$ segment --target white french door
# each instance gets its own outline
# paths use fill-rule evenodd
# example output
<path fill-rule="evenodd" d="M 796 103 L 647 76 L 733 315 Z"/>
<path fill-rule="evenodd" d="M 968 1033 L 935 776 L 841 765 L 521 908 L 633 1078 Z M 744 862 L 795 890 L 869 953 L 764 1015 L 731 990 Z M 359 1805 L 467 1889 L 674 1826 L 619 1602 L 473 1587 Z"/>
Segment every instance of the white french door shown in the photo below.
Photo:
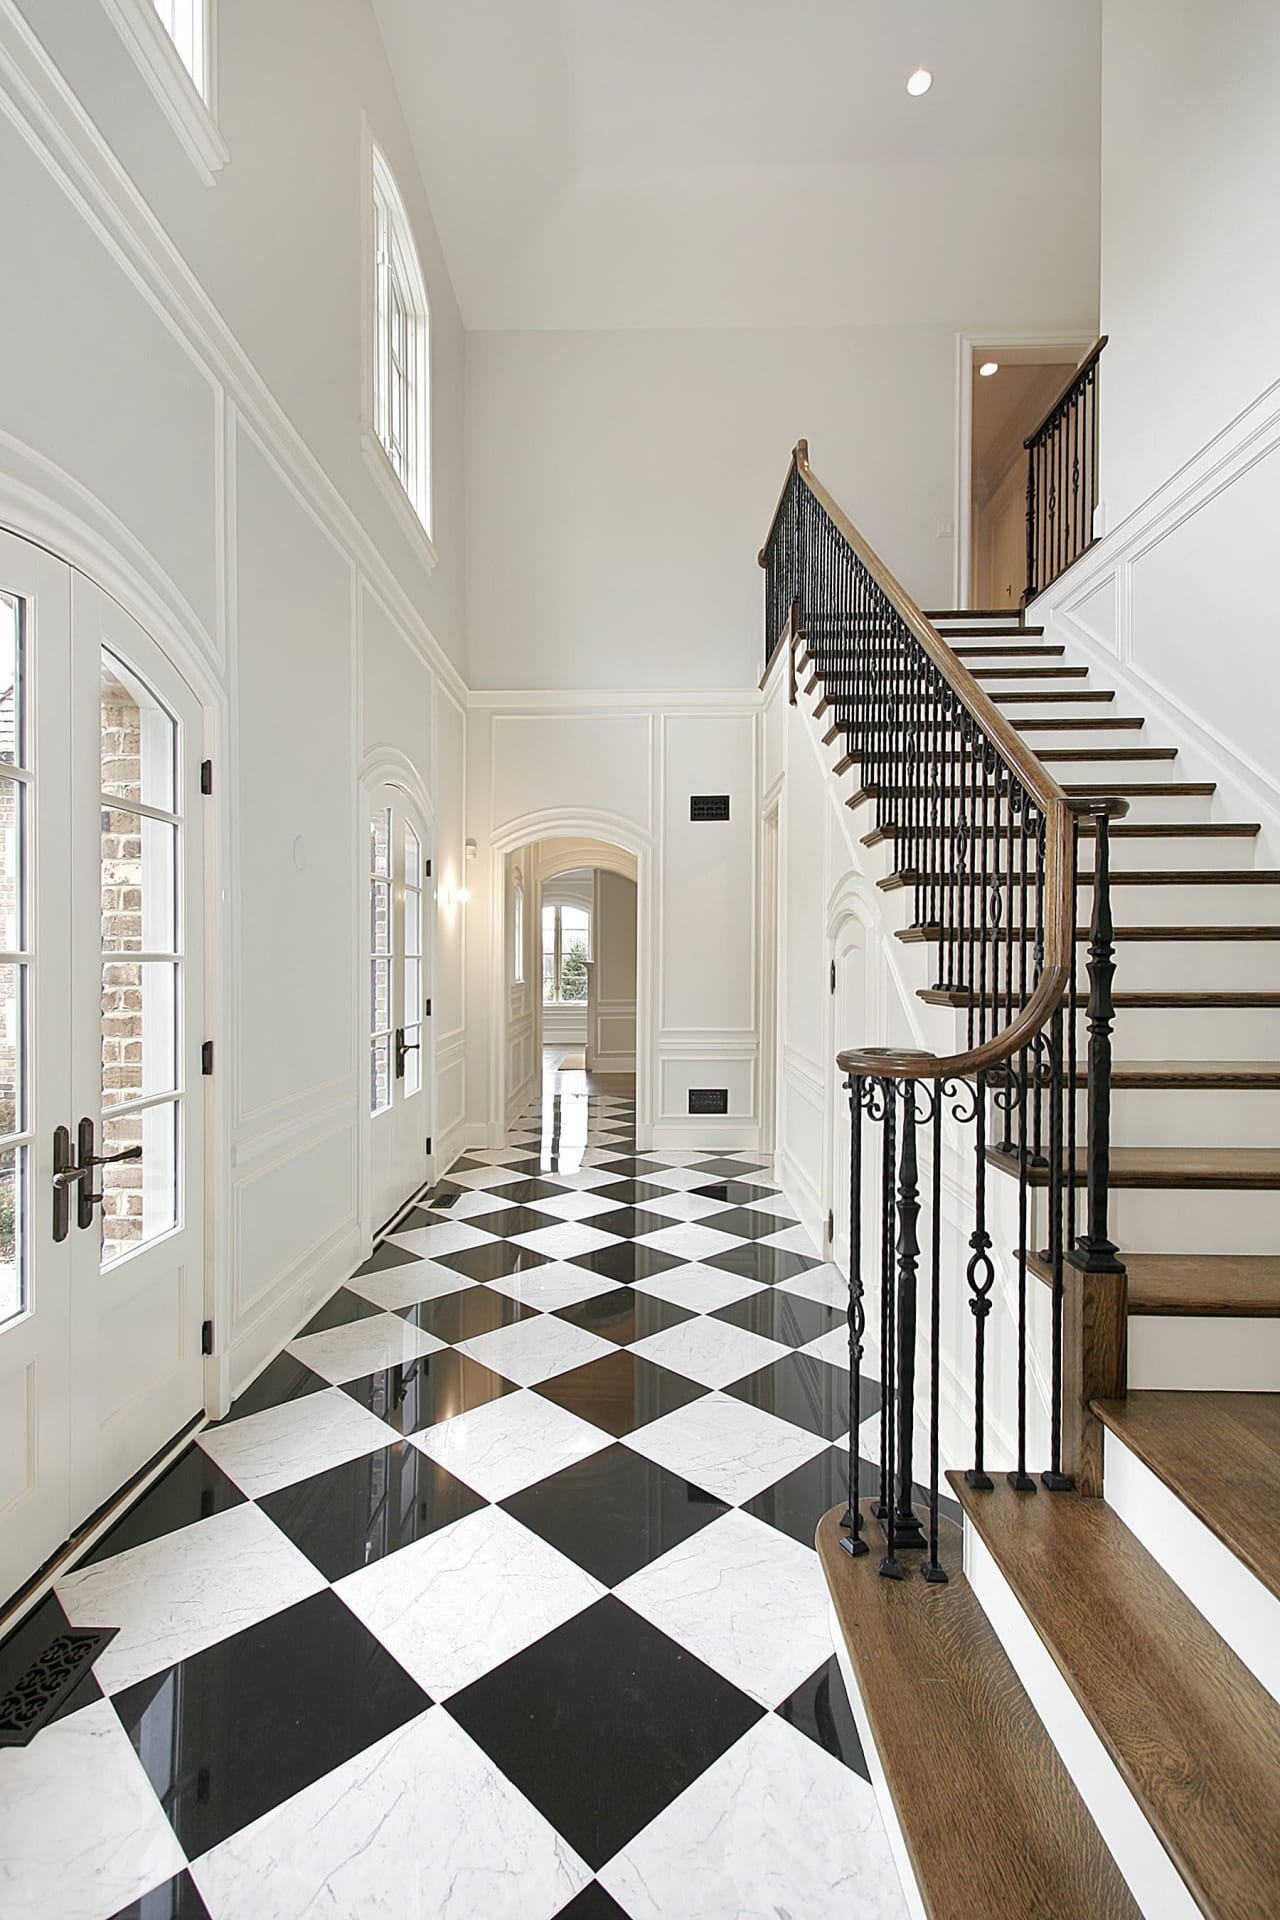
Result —
<path fill-rule="evenodd" d="M 428 904 L 432 897 L 424 823 L 406 791 L 389 783 L 370 793 L 369 870 L 369 1077 L 371 1210 L 375 1227 L 385 1224 L 430 1175 L 428 1056 L 427 940 L 430 922 Z"/>
<path fill-rule="evenodd" d="M 198 701 L 158 648 L 102 591 L 42 550 L 0 533 L 0 1256 L 0 1599 L 20 1584 L 200 1410 L 203 1395 L 204 1101 L 201 1077 L 203 893 Z"/>

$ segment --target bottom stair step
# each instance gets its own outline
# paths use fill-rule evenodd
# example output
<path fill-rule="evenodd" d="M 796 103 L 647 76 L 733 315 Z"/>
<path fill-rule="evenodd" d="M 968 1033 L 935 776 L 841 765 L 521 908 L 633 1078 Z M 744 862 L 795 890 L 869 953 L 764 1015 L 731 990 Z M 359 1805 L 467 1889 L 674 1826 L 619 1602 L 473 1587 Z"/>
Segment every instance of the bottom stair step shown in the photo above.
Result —
<path fill-rule="evenodd" d="M 1133 1252 L 1125 1247 L 1121 1255 L 1127 1271 L 1128 1312 L 1133 1315 L 1260 1318 L 1280 1317 L 1280 1255 L 1206 1255 L 1186 1253 Z M 1053 1276 L 1046 1254 L 1031 1254 L 1027 1266 L 1040 1279 L 1050 1284 Z"/>
<path fill-rule="evenodd" d="M 842 1666 L 852 1673 L 925 1912 L 933 1920 L 1139 1920 L 1138 1908 L 962 1571 L 957 1528 L 945 1524 L 941 1552 L 951 1584 L 933 1587 L 914 1577 L 899 1583 L 877 1577 L 879 1528 L 862 1502 L 871 1554 L 855 1562 L 840 1548 L 839 1507 L 821 1521 L 816 1542 L 843 1643 Z"/>
<path fill-rule="evenodd" d="M 1273 1920 L 1280 1904 L 1280 1708 L 1109 1505 L 1072 1494 L 1018 1493 L 1001 1483 L 988 1491 L 972 1491 L 961 1473 L 947 1475 L 975 1537 L 966 1561 L 979 1592 L 1024 1646 L 1022 1665 L 1041 1708 L 1092 1745 L 1101 1763 L 1087 1769 L 1086 1795 L 1151 1890 L 1142 1905 L 1151 1914 L 1202 1914 L 1210 1920 Z"/>

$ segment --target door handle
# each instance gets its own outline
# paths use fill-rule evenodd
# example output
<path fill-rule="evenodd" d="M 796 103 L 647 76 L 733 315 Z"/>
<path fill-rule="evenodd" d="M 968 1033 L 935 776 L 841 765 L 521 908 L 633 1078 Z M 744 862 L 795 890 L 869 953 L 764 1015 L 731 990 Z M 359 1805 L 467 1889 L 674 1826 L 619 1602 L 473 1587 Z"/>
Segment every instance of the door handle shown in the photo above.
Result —
<path fill-rule="evenodd" d="M 78 1130 L 79 1163 L 74 1171 L 75 1179 L 80 1182 L 77 1204 L 77 1223 L 80 1228 L 86 1228 L 92 1224 L 95 1207 L 103 1203 L 104 1193 L 92 1191 L 91 1173 L 93 1168 L 128 1161 L 139 1161 L 144 1157 L 141 1145 L 111 1155 L 99 1156 L 95 1153 L 95 1124 L 91 1118 L 81 1118 Z"/>
<path fill-rule="evenodd" d="M 420 1050 L 420 1042 L 406 1043 L 405 1036 L 406 1029 L 401 1027 L 396 1030 L 395 1039 L 396 1057 L 395 1076 L 398 1080 L 404 1078 L 406 1057 L 409 1052 Z"/>

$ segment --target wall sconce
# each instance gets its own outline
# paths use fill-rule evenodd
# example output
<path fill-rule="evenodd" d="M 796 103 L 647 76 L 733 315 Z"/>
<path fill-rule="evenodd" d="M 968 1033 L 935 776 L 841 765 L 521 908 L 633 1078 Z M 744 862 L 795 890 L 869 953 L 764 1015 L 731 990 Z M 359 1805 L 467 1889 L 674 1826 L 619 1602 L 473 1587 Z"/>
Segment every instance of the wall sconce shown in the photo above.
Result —
<path fill-rule="evenodd" d="M 442 903 L 446 909 L 450 909 L 456 904 L 465 904 L 470 898 L 470 890 L 465 887 L 454 886 L 452 882 L 446 882 L 442 889 Z"/>

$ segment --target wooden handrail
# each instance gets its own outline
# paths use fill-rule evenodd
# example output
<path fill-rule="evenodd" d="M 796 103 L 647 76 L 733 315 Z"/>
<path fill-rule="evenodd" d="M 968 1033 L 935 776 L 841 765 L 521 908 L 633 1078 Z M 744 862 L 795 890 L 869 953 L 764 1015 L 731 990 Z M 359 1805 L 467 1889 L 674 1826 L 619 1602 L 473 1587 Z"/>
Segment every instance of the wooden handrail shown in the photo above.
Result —
<path fill-rule="evenodd" d="M 1040 440 L 1075 387 L 1094 368 L 1110 336 L 1102 335 L 1088 354 L 1072 372 L 1055 396 L 1036 428 L 1025 438 L 1023 444 L 1024 450 L 1031 450 Z"/>
<path fill-rule="evenodd" d="M 860 563 L 1044 816 L 1045 833 L 1041 972 L 1032 993 L 1007 1026 L 975 1048 L 945 1057 L 910 1050 L 850 1049 L 837 1055 L 837 1064 L 843 1073 L 899 1080 L 971 1077 L 1008 1062 L 1040 1033 L 1063 1002 L 1075 971 L 1075 815 L 1119 817 L 1128 812 L 1128 802 L 1115 796 L 1071 800 L 859 532 L 811 469 L 807 440 L 800 439 L 759 560 L 763 565 L 794 471 L 842 535 Z"/>

